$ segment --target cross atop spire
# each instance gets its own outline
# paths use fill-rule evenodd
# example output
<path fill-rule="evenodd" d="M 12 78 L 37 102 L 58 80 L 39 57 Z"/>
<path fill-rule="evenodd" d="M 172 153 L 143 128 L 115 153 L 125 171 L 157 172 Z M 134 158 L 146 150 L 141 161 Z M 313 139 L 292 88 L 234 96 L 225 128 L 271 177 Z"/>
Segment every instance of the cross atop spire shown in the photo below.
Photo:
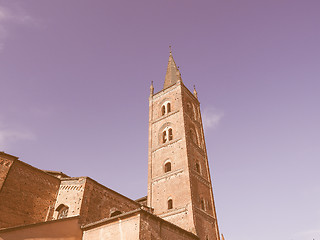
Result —
<path fill-rule="evenodd" d="M 164 89 L 174 84 L 179 81 L 182 81 L 181 76 L 181 74 L 178 67 L 177 66 L 173 58 L 172 53 L 171 46 L 169 46 L 170 53 L 168 63 L 167 70 L 165 78 L 164 87 L 163 87 Z"/>

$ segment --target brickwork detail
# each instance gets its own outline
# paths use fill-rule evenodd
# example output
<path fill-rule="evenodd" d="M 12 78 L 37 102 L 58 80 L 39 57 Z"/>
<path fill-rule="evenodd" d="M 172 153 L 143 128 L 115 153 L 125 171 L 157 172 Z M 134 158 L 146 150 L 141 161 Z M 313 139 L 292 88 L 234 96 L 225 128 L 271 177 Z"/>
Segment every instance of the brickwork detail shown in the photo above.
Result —
<path fill-rule="evenodd" d="M 131 211 L 141 207 L 139 203 L 127 198 L 122 195 L 107 188 L 88 178 L 86 180 L 84 193 L 82 203 L 81 209 L 81 213 L 80 223 L 84 224 L 97 221 L 105 218 L 109 218 L 112 212 L 119 211 L 123 213 Z"/>
<path fill-rule="evenodd" d="M 7 175 L 5 183 L 0 192 L 0 228 L 8 227 L 26 224 L 41 222 L 46 220 L 49 208 L 55 201 L 56 195 L 60 184 L 60 180 L 26 164 L 16 159 L 11 166 L 9 173 Z"/>

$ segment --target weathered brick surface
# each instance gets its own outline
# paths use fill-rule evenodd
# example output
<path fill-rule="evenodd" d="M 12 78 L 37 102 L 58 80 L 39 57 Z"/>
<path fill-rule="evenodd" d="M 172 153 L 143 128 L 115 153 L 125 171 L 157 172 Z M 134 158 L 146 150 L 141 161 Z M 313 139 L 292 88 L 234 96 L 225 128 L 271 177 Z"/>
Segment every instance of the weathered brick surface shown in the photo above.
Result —
<path fill-rule="evenodd" d="M 13 163 L 13 161 L 17 159 L 16 157 L 3 153 L 5 152 L 0 152 L 0 192 L 4 183 L 10 168 Z"/>
<path fill-rule="evenodd" d="M 58 188 L 60 184 L 60 180 L 47 174 L 42 171 L 22 162 L 16 159 L 12 164 L 0 193 L 0 228 L 10 227 L 19 225 L 35 223 L 45 221 L 48 213 L 49 207 L 54 204 Z"/>
<path fill-rule="evenodd" d="M 140 238 L 138 239 L 149 240 L 173 240 L 171 239 L 180 240 L 194 240 L 199 238 L 192 234 L 191 234 L 180 228 L 174 225 L 160 219 L 150 214 L 141 211 L 140 216 Z"/>
<path fill-rule="evenodd" d="M 112 190 L 100 184 L 89 178 L 86 178 L 85 188 L 82 203 L 80 215 L 82 216 L 80 220 L 82 224 L 86 224 L 100 220 L 104 218 L 109 218 L 111 213 L 115 211 L 128 212 L 140 208 L 140 204 Z"/>

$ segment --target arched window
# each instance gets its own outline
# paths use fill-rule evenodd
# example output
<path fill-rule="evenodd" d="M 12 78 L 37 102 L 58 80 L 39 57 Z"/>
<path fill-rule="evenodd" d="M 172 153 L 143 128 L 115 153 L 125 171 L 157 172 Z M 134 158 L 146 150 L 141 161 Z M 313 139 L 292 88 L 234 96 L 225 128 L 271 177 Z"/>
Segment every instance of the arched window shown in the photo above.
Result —
<path fill-rule="evenodd" d="M 196 170 L 199 174 L 200 172 L 200 164 L 197 162 L 195 165 Z"/>
<path fill-rule="evenodd" d="M 68 214 L 69 207 L 63 204 L 61 204 L 57 207 L 56 211 L 58 211 L 57 219 L 59 219 L 66 218 Z"/>
<path fill-rule="evenodd" d="M 167 114 L 171 112 L 171 103 L 167 101 L 164 103 L 163 104 L 161 108 L 161 114 L 163 117 L 166 113 Z"/>
<path fill-rule="evenodd" d="M 191 103 L 188 102 L 187 105 L 187 112 L 192 119 L 193 117 L 193 111 Z"/>
<path fill-rule="evenodd" d="M 168 202 L 168 210 L 172 209 L 173 207 L 173 203 L 172 199 L 169 199 Z"/>
<path fill-rule="evenodd" d="M 169 103 L 167 103 L 167 113 L 170 113 L 171 111 L 171 104 Z"/>
<path fill-rule="evenodd" d="M 110 215 L 110 217 L 112 217 L 122 214 L 122 212 L 117 210 L 115 211 L 113 211 Z"/>
<path fill-rule="evenodd" d="M 163 143 L 165 143 L 167 140 L 167 132 L 165 131 L 163 131 L 162 136 Z"/>
<path fill-rule="evenodd" d="M 168 129 L 169 141 L 173 139 L 173 133 L 171 128 Z"/>
<path fill-rule="evenodd" d="M 195 121 L 196 120 L 197 121 L 198 120 L 198 116 L 196 115 L 198 115 L 196 109 L 196 108 L 193 104 L 193 113 L 194 117 L 193 115 Z"/>
<path fill-rule="evenodd" d="M 171 141 L 173 138 L 173 133 L 172 128 L 167 128 L 163 130 L 162 135 L 162 143 L 166 143 L 167 141 Z"/>
<path fill-rule="evenodd" d="M 202 198 L 200 202 L 200 206 L 202 210 L 205 210 L 205 202 L 203 198 Z"/>
<path fill-rule="evenodd" d="M 165 115 L 166 111 L 165 106 L 164 104 L 161 109 L 162 116 Z"/>
<path fill-rule="evenodd" d="M 167 164 L 166 162 L 164 167 L 165 173 L 166 173 L 170 171 L 171 171 L 171 162 L 167 162 Z"/>

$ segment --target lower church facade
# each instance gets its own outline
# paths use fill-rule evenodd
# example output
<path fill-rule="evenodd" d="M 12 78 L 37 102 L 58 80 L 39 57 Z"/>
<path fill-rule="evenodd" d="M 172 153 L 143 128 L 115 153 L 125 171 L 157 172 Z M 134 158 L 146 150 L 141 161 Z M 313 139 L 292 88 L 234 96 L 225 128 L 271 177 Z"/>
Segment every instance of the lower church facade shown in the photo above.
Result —
<path fill-rule="evenodd" d="M 207 155 L 199 102 L 196 90 L 191 91 L 183 84 L 180 72 L 170 52 L 167 70 L 163 89 L 155 94 L 152 83 L 150 88 L 149 105 L 148 187 L 147 196 L 134 201 L 102 185 L 88 177 L 71 177 L 61 172 L 40 170 L 7 153 L 0 152 L 0 240 L 29 240 L 33 239 L 42 240 L 129 240 L 144 239 L 148 240 L 169 239 L 181 239 L 220 240 Z"/>

